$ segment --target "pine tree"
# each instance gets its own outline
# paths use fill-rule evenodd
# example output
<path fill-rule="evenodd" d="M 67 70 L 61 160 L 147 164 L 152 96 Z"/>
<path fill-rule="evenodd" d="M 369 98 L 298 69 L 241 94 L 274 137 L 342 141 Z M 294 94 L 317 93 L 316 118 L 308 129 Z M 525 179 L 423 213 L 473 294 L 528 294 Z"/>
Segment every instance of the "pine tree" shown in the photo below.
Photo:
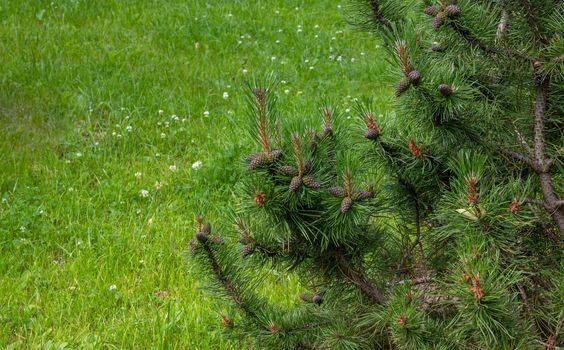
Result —
<path fill-rule="evenodd" d="M 346 129 L 332 108 L 324 108 L 320 130 L 284 130 L 276 112 L 272 85 L 258 85 L 250 90 L 251 115 L 256 122 L 253 128 L 261 150 L 246 157 L 245 174 L 237 191 L 241 199 L 233 230 L 225 228 L 218 233 L 200 217 L 189 248 L 214 287 L 209 290 L 225 298 L 225 310 L 219 315 L 227 333 L 249 340 L 258 348 L 283 349 L 553 349 L 564 346 L 564 267 L 562 263 L 564 223 L 562 160 L 564 101 L 564 4 L 559 0 L 357 0 L 352 8 L 356 24 L 381 36 L 396 73 L 389 82 L 395 89 L 394 113 L 379 116 L 367 103 L 358 105 L 358 130 Z M 256 290 L 263 281 L 255 272 L 265 265 L 283 272 L 291 271 L 300 279 L 303 291 L 291 309 L 270 302 Z M 238 232 L 238 244 L 229 232 Z"/>

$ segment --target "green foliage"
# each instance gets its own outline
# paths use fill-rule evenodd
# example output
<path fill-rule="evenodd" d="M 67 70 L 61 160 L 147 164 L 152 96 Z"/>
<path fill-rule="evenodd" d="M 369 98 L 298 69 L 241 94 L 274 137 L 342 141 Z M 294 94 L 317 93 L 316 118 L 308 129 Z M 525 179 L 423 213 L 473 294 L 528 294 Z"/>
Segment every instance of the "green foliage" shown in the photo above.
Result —
<path fill-rule="evenodd" d="M 257 347 L 268 348 L 339 349 L 552 349 L 562 341 L 562 301 L 557 301 L 562 289 L 562 234 L 564 230 L 564 209 L 559 194 L 562 186 L 559 171 L 562 140 L 561 106 L 563 102 L 561 33 L 562 3 L 558 1 L 441 1 L 358 0 L 352 4 L 352 22 L 381 36 L 392 73 L 379 78 L 395 86 L 394 114 L 374 106 L 367 95 L 357 101 L 358 127 L 346 128 L 328 105 L 324 108 L 322 128 L 269 120 L 275 107 L 264 95 L 275 93 L 270 82 L 259 81 L 251 90 L 251 117 L 263 151 L 248 156 L 245 175 L 238 188 L 238 225 L 246 272 L 229 273 L 228 265 L 218 281 L 256 280 L 251 266 L 268 263 L 277 271 L 294 271 L 309 294 L 293 306 L 297 315 L 250 300 L 242 303 L 231 297 L 251 322 L 262 320 L 246 310 L 268 310 L 270 320 L 288 315 L 298 321 L 259 337 L 247 330 Z M 204 259 L 203 265 L 222 266 L 220 254 Z M 233 254 L 238 248 L 220 243 L 225 255 Z M 275 153 L 267 145 L 275 138 L 279 147 Z"/>

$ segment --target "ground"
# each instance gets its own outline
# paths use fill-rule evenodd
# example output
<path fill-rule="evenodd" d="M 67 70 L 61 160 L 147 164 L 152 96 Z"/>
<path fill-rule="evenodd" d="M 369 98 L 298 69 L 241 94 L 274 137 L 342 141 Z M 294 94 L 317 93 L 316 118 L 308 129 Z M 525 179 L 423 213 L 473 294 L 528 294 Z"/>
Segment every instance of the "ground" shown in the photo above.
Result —
<path fill-rule="evenodd" d="M 220 338 L 220 304 L 210 299 L 186 256 L 197 212 L 204 212 L 210 220 L 223 223 L 223 231 L 233 230 L 227 219 L 237 200 L 230 190 L 240 176 L 239 156 L 255 147 L 246 132 L 244 83 L 257 75 L 273 74 L 277 77 L 280 111 L 284 123 L 320 123 L 322 105 L 328 102 L 341 111 L 345 123 L 353 121 L 354 98 L 381 96 L 374 103 L 385 107 L 391 88 L 381 81 L 387 70 L 376 37 L 353 30 L 347 23 L 345 1 L 230 1 L 54 0 L 5 0 L 0 5 L 0 233 L 0 348 L 14 348 L 217 349 L 243 348 L 242 344 Z M 264 290 L 275 302 L 292 303 L 299 288 L 291 276 L 270 273 Z"/>

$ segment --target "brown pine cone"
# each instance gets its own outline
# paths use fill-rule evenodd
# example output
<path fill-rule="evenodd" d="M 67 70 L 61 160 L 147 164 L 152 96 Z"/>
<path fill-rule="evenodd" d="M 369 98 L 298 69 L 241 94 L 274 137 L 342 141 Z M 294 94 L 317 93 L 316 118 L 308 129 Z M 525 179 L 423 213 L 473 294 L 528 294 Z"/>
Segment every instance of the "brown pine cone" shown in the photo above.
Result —
<path fill-rule="evenodd" d="M 338 197 L 344 197 L 346 193 L 344 188 L 340 187 L 332 187 L 328 189 L 328 192 L 332 194 L 333 196 Z"/>
<path fill-rule="evenodd" d="M 284 174 L 290 176 L 295 176 L 297 173 L 296 169 L 293 166 L 287 165 L 283 166 L 282 166 L 278 169 Z"/>
<path fill-rule="evenodd" d="M 451 4 L 446 7 L 445 10 L 446 15 L 450 17 L 455 17 L 459 15 L 461 11 L 459 7 L 457 5 Z"/>
<path fill-rule="evenodd" d="M 380 134 L 378 130 L 377 129 L 369 128 L 368 128 L 365 133 L 364 136 L 366 139 L 372 140 L 376 140 L 379 136 Z"/>
<path fill-rule="evenodd" d="M 345 213 L 349 211 L 351 207 L 353 202 L 351 197 L 344 197 L 342 201 L 340 210 L 341 210 L 342 213 Z"/>
<path fill-rule="evenodd" d="M 424 12 L 426 15 L 434 17 L 435 16 L 438 14 L 439 10 L 437 6 L 429 6 L 424 9 Z"/>
<path fill-rule="evenodd" d="M 406 78 L 403 78 L 396 84 L 395 89 L 395 96 L 398 97 L 408 89 L 410 85 L 410 80 Z"/>
<path fill-rule="evenodd" d="M 450 96 L 454 94 L 454 90 L 450 85 L 446 84 L 440 84 L 438 87 L 439 92 L 444 96 Z"/>
<path fill-rule="evenodd" d="M 420 73 L 416 70 L 411 70 L 408 75 L 408 79 L 415 85 L 419 84 L 421 77 Z"/>
<path fill-rule="evenodd" d="M 305 186 L 315 189 L 318 189 L 322 186 L 311 176 L 305 176 L 302 180 Z"/>
<path fill-rule="evenodd" d="M 439 12 L 435 17 L 432 25 L 434 29 L 439 29 L 444 23 L 445 17 L 446 17 L 444 12 Z"/>
<path fill-rule="evenodd" d="M 255 250 L 255 246 L 252 244 L 248 244 L 250 245 L 247 245 L 243 248 L 242 255 L 243 258 L 250 256 L 254 251 Z"/>
<path fill-rule="evenodd" d="M 302 182 L 302 181 L 301 177 L 297 176 L 294 176 L 291 181 L 289 187 L 289 192 L 293 192 L 297 191 L 300 186 Z"/>

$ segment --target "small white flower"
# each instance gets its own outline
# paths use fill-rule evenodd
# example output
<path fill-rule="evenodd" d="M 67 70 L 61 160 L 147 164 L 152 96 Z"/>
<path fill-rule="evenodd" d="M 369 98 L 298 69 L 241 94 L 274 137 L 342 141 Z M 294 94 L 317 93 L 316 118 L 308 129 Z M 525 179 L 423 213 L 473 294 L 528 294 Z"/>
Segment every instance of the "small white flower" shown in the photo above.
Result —
<path fill-rule="evenodd" d="M 280 43 L 280 40 L 276 40 L 275 43 L 278 44 Z"/>
<path fill-rule="evenodd" d="M 26 227 L 24 226 L 20 226 L 19 230 L 22 232 L 25 232 L 26 231 Z"/>
<path fill-rule="evenodd" d="M 176 165 L 170 165 L 169 168 L 170 171 L 175 172 L 177 171 L 177 169 Z"/>
<path fill-rule="evenodd" d="M 226 16 L 231 17 L 234 15 L 232 13 L 227 13 L 229 14 Z"/>
<path fill-rule="evenodd" d="M 361 52 L 361 56 L 364 56 L 365 54 L 365 52 Z"/>
<path fill-rule="evenodd" d="M 271 59 L 271 61 L 274 61 L 278 58 L 276 56 L 272 56 Z"/>
<path fill-rule="evenodd" d="M 346 113 L 350 113 L 350 108 L 348 108 L 346 109 L 345 110 Z"/>
<path fill-rule="evenodd" d="M 280 82 L 281 84 L 285 84 L 288 83 L 284 80 L 281 80 Z"/>
<path fill-rule="evenodd" d="M 182 123 L 185 123 L 187 119 L 186 118 L 182 118 L 181 122 L 182 120 Z"/>
<path fill-rule="evenodd" d="M 343 58 L 342 57 L 342 56 L 339 56 L 335 59 L 340 62 L 340 60 L 341 62 Z"/>
<path fill-rule="evenodd" d="M 243 68 L 242 71 L 243 74 L 245 74 L 249 71 L 247 69 Z"/>
<path fill-rule="evenodd" d="M 116 123 L 115 128 L 119 128 L 118 129 L 122 127 L 118 124 L 117 125 Z"/>
<path fill-rule="evenodd" d="M 314 66 L 310 66 L 309 69 L 312 70 L 314 69 Z"/>
<path fill-rule="evenodd" d="M 299 33 L 303 32 L 302 28 L 298 28 L 297 31 Z"/>
<path fill-rule="evenodd" d="M 95 146 L 98 146 L 99 144 L 98 140 L 97 142 L 96 140 L 94 143 Z"/>
<path fill-rule="evenodd" d="M 153 218 L 149 218 L 147 223 L 148 225 L 152 225 L 154 221 L 153 222 Z"/>
<path fill-rule="evenodd" d="M 126 120 L 130 119 L 130 117 L 128 114 L 125 118 Z"/>
<path fill-rule="evenodd" d="M 158 114 L 162 114 L 165 112 L 161 109 L 159 109 L 158 112 Z"/>
<path fill-rule="evenodd" d="M 316 24 L 314 27 L 316 29 L 320 28 L 318 27 L 320 26 Z"/>
<path fill-rule="evenodd" d="M 155 189 L 157 190 L 160 190 L 162 187 L 162 182 L 158 181 L 156 181 L 154 187 L 155 185 Z"/>
<path fill-rule="evenodd" d="M 140 192 L 140 196 L 143 198 L 145 198 L 149 196 L 149 191 L 144 189 L 143 188 Z"/>
<path fill-rule="evenodd" d="M 138 215 L 141 214 L 141 209 L 137 209 L 136 211 L 136 215 L 137 213 Z"/>
<path fill-rule="evenodd" d="M 202 161 L 199 160 L 197 161 L 192 164 L 192 169 L 197 170 L 199 170 L 203 165 Z"/>
<path fill-rule="evenodd" d="M 133 127 L 130 125 L 129 124 L 126 128 L 127 131 L 130 132 L 132 131 Z"/>
<path fill-rule="evenodd" d="M 318 38 L 320 36 L 316 34 L 316 35 L 313 36 L 316 38 Z"/>
<path fill-rule="evenodd" d="M 204 111 L 203 114 L 205 117 L 209 117 L 210 112 L 208 111 Z"/>
<path fill-rule="evenodd" d="M 117 286 L 114 284 L 113 284 L 109 286 L 109 291 L 112 291 L 117 290 Z"/>
<path fill-rule="evenodd" d="M 285 94 L 289 94 L 290 90 L 289 89 L 285 89 L 284 92 Z"/>
<path fill-rule="evenodd" d="M 162 139 L 166 138 L 166 134 L 165 133 L 161 133 L 160 136 Z"/>
<path fill-rule="evenodd" d="M 280 12 L 281 11 L 277 10 L 276 9 L 275 14 L 279 14 Z"/>
<path fill-rule="evenodd" d="M 80 152 L 76 152 L 76 157 L 81 157 L 82 155 L 82 153 Z"/>
<path fill-rule="evenodd" d="M 223 92 L 223 99 L 226 100 L 230 97 L 229 96 L 228 92 Z"/>
<path fill-rule="evenodd" d="M 243 41 L 239 40 L 236 42 L 240 45 L 243 43 L 241 42 Z"/>
<path fill-rule="evenodd" d="M 138 172 L 135 173 L 135 177 L 138 178 L 140 178 L 142 175 L 142 173 L 138 171 Z"/>
<path fill-rule="evenodd" d="M 278 29 L 278 32 L 281 33 L 283 32 L 283 29 Z"/>
<path fill-rule="evenodd" d="M 353 58 L 355 57 L 351 58 L 351 63 L 354 63 L 355 62 L 355 58 Z"/>
<path fill-rule="evenodd" d="M 162 122 L 157 122 L 157 125 L 160 126 L 162 125 Z"/>
<path fill-rule="evenodd" d="M 123 136 L 120 134 L 115 135 L 118 137 L 116 138 L 120 138 Z"/>
<path fill-rule="evenodd" d="M 309 59 L 307 59 L 303 62 L 305 63 L 309 63 Z"/>

